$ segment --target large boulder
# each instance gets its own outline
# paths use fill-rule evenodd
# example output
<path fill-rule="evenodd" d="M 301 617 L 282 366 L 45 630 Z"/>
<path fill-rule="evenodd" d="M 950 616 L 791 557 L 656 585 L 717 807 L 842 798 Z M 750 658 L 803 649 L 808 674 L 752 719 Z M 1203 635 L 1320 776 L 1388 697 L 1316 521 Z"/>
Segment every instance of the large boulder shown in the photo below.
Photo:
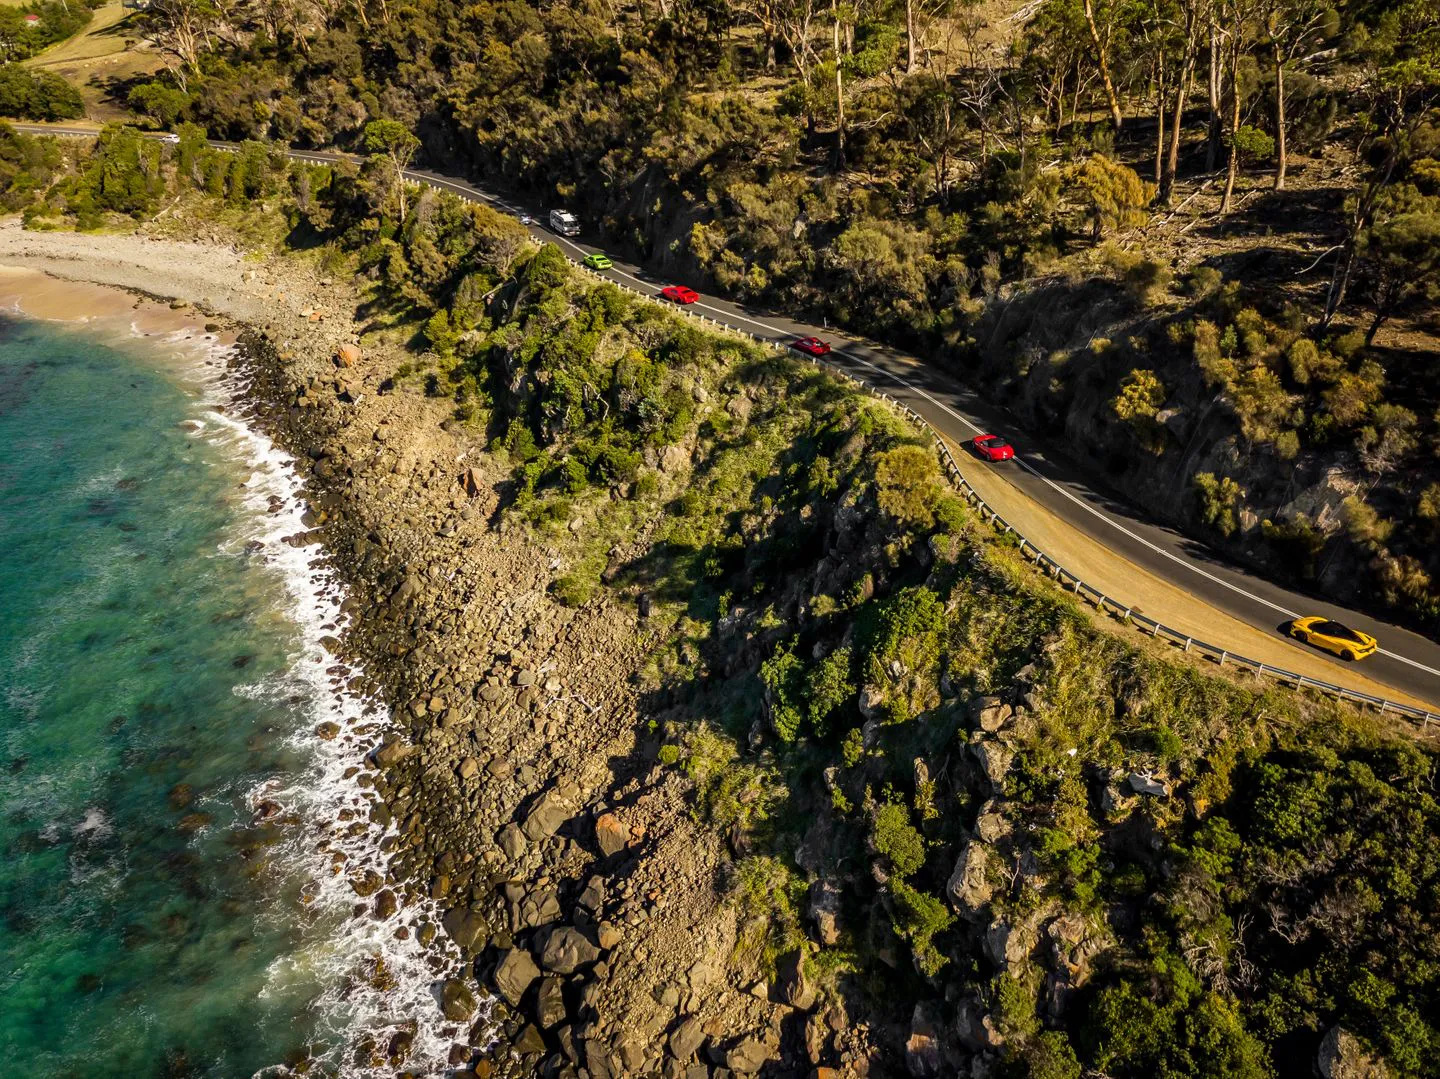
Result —
<path fill-rule="evenodd" d="M 452 978 L 444 982 L 441 992 L 441 1010 L 447 1019 L 457 1022 L 465 1022 L 474 1015 L 478 1007 L 478 1003 L 474 994 L 468 985 L 458 979 Z"/>
<path fill-rule="evenodd" d="M 1004 1043 L 1004 1038 L 987 1012 L 978 994 L 971 992 L 962 997 L 957 1008 L 954 1029 L 961 1045 L 974 1053 L 998 1048 Z"/>
<path fill-rule="evenodd" d="M 1014 754 L 999 742 L 991 739 L 984 739 L 972 744 L 971 748 L 977 762 L 996 792 L 1002 790 L 1012 762 Z"/>
<path fill-rule="evenodd" d="M 595 836 L 597 844 L 604 856 L 609 857 L 626 848 L 630 839 L 630 831 L 615 813 L 607 812 L 599 816 L 595 822 Z"/>
<path fill-rule="evenodd" d="M 1035 925 L 1027 921 L 1014 925 L 1002 919 L 996 919 L 986 930 L 982 944 L 984 955 L 998 967 L 1006 968 L 1013 974 L 1021 974 L 1036 943 Z"/>
<path fill-rule="evenodd" d="M 460 474 L 459 483 L 463 491 L 467 496 L 472 498 L 480 494 L 485 488 L 485 478 L 479 469 L 471 468 L 465 470 Z"/>
<path fill-rule="evenodd" d="M 1389 1079 L 1390 1071 L 1383 1059 L 1369 1055 L 1355 1036 L 1338 1025 L 1330 1029 L 1322 1040 L 1317 1055 L 1316 1066 L 1322 1079 Z"/>
<path fill-rule="evenodd" d="M 483 914 L 466 907 L 458 907 L 447 912 L 442 921 L 445 931 L 462 951 L 468 953 L 477 951 L 484 943 L 489 931 L 489 927 Z"/>
<path fill-rule="evenodd" d="M 1129 787 L 1136 793 L 1156 797 L 1167 797 L 1171 794 L 1169 787 L 1164 781 L 1153 778 L 1151 775 L 1142 773 L 1131 773 L 1127 780 Z"/>
<path fill-rule="evenodd" d="M 700 1020 L 693 1016 L 687 1018 L 677 1025 L 670 1035 L 668 1042 L 669 1050 L 676 1060 L 683 1062 L 688 1061 L 698 1052 L 706 1037 Z"/>
<path fill-rule="evenodd" d="M 832 946 L 838 943 L 840 931 L 839 920 L 842 892 L 838 884 L 829 880 L 821 879 L 813 883 L 809 889 L 807 913 L 815 924 L 817 937 L 823 945 Z"/>
<path fill-rule="evenodd" d="M 970 704 L 970 713 L 975 726 L 988 733 L 998 732 L 1009 720 L 1013 714 L 1013 707 L 997 696 L 987 695 L 976 697 Z"/>
<path fill-rule="evenodd" d="M 917 1079 L 924 1079 L 950 1074 L 946 1067 L 939 1026 L 924 1003 L 916 1004 L 912 1016 L 910 1033 L 905 1043 L 905 1059 L 908 1072 Z"/>
<path fill-rule="evenodd" d="M 782 1001 L 799 1010 L 807 1011 L 815 1005 L 816 991 L 808 981 L 804 969 L 805 949 L 799 948 L 781 957 L 777 963 L 777 992 Z"/>
<path fill-rule="evenodd" d="M 541 964 L 545 969 L 561 974 L 570 974 L 582 967 L 596 962 L 602 954 L 598 946 L 577 928 L 567 926 L 554 929 L 548 937 L 540 957 Z"/>
<path fill-rule="evenodd" d="M 541 975 L 531 955 L 525 950 L 511 948 L 502 953 L 494 974 L 495 987 L 502 997 L 513 1007 L 517 1005 L 528 987 Z"/>
<path fill-rule="evenodd" d="M 521 825 L 521 830 L 530 841 L 534 842 L 555 834 L 571 815 L 570 807 L 557 790 L 551 789 L 542 794 L 535 802 Z"/>
<path fill-rule="evenodd" d="M 383 769 L 389 769 L 412 754 L 416 748 L 401 741 L 397 737 L 388 740 L 373 753 L 373 759 L 377 766 Z"/>
<path fill-rule="evenodd" d="M 988 849 L 984 844 L 972 841 L 965 844 L 960 853 L 947 884 L 947 894 L 958 911 L 971 914 L 988 903 L 993 895 L 994 889 L 988 878 Z"/>
<path fill-rule="evenodd" d="M 775 1052 L 766 1044 L 755 1038 L 746 1038 L 730 1049 L 725 1055 L 725 1064 L 733 1072 L 743 1075 L 750 1075 L 760 1071 L 765 1064 L 775 1056 Z"/>
<path fill-rule="evenodd" d="M 563 1022 L 567 1014 L 563 996 L 563 980 L 557 976 L 546 976 L 541 979 L 536 1004 L 536 1019 L 540 1027 L 549 1030 Z"/>
<path fill-rule="evenodd" d="M 991 799 L 981 809 L 975 825 L 975 834 L 980 841 L 987 844 L 994 844 L 1009 836 L 1012 830 L 1011 824 L 999 809 L 995 799 Z"/>

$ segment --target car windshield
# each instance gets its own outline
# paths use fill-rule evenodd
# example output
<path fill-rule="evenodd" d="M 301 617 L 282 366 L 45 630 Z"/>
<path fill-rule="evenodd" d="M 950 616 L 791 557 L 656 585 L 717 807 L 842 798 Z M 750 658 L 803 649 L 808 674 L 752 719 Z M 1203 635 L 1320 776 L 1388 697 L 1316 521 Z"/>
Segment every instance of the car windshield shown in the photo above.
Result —
<path fill-rule="evenodd" d="M 1356 632 L 1337 622 L 1331 621 L 1324 621 L 1315 626 L 1315 630 L 1323 635 L 1345 639 L 1356 642 L 1361 644 L 1361 639 Z"/>

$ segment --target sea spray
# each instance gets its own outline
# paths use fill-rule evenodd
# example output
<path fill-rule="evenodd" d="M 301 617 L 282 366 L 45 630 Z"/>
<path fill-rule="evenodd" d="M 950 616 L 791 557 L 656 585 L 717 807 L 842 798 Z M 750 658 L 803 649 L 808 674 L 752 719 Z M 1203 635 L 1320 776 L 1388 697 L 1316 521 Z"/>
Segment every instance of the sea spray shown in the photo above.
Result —
<path fill-rule="evenodd" d="M 0 881 L 0 1049 L 16 1072 L 38 1077 L 78 1074 L 281 1075 L 308 1059 L 311 1075 L 394 1073 L 386 1053 L 405 1048 L 404 1068 L 421 1075 L 444 1071 L 451 1040 L 472 1041 L 470 1029 L 443 1020 L 434 992 L 459 965 L 442 937 L 430 952 L 417 941 L 419 924 L 439 925 L 434 905 L 396 889 L 397 910 L 377 921 L 374 894 L 360 897 L 349 882 L 367 871 L 383 877 L 386 831 L 371 822 L 364 756 L 391 726 L 384 703 L 364 696 L 365 673 L 325 652 L 345 630 L 341 587 L 323 550 L 282 542 L 307 528 L 296 464 L 243 423 L 245 383 L 226 372 L 230 355 L 217 339 L 193 331 L 150 333 L 126 311 L 75 332 L 29 322 L 0 322 L 0 540 L 0 766 L 0 841 L 8 871 Z"/>
<path fill-rule="evenodd" d="M 431 899 L 388 886 L 382 890 L 395 896 L 394 913 L 377 914 L 378 892 L 360 899 L 353 883 L 372 873 L 383 881 L 386 869 L 382 843 L 399 832 L 395 822 L 383 828 L 370 818 L 377 796 L 356 784 L 357 768 L 394 728 L 387 704 L 353 687 L 366 683 L 361 669 L 338 661 L 328 648 L 349 626 L 344 584 L 319 548 L 291 541 L 309 528 L 303 486 L 293 458 L 264 434 L 234 417 L 246 403 L 252 386 L 226 362 L 232 350 L 210 349 L 203 365 L 208 421 L 194 433 L 243 461 L 253 471 L 245 484 L 245 529 L 231 543 L 259 555 L 281 576 L 291 603 L 287 615 L 300 630 L 303 643 L 284 678 L 236 690 L 290 699 L 304 695 L 312 723 L 292 734 L 290 742 L 310 758 L 310 768 L 287 783 L 269 779 L 247 795 L 257 813 L 292 816 L 299 821 L 281 850 L 310 876 L 302 897 L 312 924 L 349 912 L 337 933 L 308 937 L 298 950 L 273 962 L 270 979 L 278 987 L 299 974 L 310 980 L 318 974 L 326 988 L 317 1000 L 317 1059 L 347 1075 L 390 1074 L 399 1063 L 418 1076 L 444 1071 L 453 1042 L 471 1040 L 470 1028 L 488 1016 L 487 1005 L 464 1027 L 445 1019 L 438 1006 L 441 981 L 460 972 L 462 958 L 441 931 L 424 945 L 419 931 L 425 923 L 438 930 L 442 912 Z"/>

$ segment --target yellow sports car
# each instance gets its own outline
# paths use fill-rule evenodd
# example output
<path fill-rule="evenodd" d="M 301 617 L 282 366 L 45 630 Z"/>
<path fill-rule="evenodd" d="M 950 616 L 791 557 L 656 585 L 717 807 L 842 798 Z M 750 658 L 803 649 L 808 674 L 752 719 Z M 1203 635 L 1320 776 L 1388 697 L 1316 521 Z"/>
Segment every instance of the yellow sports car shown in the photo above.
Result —
<path fill-rule="evenodd" d="M 1309 616 L 1292 621 L 1289 631 L 1290 636 L 1330 652 L 1347 661 L 1353 661 L 1372 655 L 1378 648 L 1378 641 L 1372 636 L 1320 616 Z"/>

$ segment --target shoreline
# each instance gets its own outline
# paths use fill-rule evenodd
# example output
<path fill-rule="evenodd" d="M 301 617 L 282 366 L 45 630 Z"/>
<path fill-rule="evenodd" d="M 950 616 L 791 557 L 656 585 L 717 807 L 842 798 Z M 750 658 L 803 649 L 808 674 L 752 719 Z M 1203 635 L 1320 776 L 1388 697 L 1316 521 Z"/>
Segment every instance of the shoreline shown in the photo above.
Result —
<path fill-rule="evenodd" d="M 507 527 L 496 511 L 511 478 L 510 462 L 489 452 L 482 432 L 455 422 L 452 403 L 394 375 L 415 356 L 400 344 L 361 336 L 360 297 L 348 281 L 333 282 L 302 258 L 245 256 L 237 250 L 119 235 L 29 234 L 0 224 L 0 263 L 65 279 L 46 284 L 86 310 L 74 288 L 123 287 L 136 308 L 227 324 L 240 345 L 226 369 L 240 391 L 231 415 L 290 454 L 309 510 L 291 544 L 305 551 L 324 543 L 328 566 L 349 592 L 340 609 L 350 623 L 326 634 L 335 663 L 365 672 L 350 689 L 387 701 L 392 727 L 376 750 L 341 771 L 369 807 L 347 806 L 349 828 L 381 828 L 381 865 L 332 877 L 359 917 L 387 890 L 401 909 L 431 909 L 440 919 L 417 927 L 416 940 L 458 952 L 464 964 L 434 971 L 428 986 L 436 1036 L 420 1049 L 400 1031 L 361 1046 L 375 1070 L 463 1079 L 510 1079 L 585 1068 L 594 1079 L 716 1065 L 747 1074 L 778 1053 L 784 1025 L 797 1019 L 789 1005 L 729 963 L 741 937 L 740 915 L 727 899 L 727 838 L 692 814 L 685 775 L 657 763 L 665 702 L 647 698 L 641 671 L 668 631 L 633 596 L 605 594 L 575 608 L 557 602 L 551 588 L 582 550 L 570 540 Z M 425 1066 L 416 1057 L 447 1044 L 446 1060 Z M 177 276 L 175 266 L 195 256 L 194 273 Z"/>
<path fill-rule="evenodd" d="M 245 319 L 189 301 L 168 302 L 139 281 L 125 286 L 59 277 L 46 270 L 0 264 L 0 310 L 21 319 L 59 324 L 117 345 L 144 348 L 144 362 L 158 364 L 188 386 L 205 418 L 188 427 L 191 437 L 205 439 L 250 472 L 242 486 L 243 526 L 233 545 L 258 553 L 283 584 L 285 616 L 302 642 L 282 685 L 251 687 L 256 693 L 298 691 L 309 697 L 308 718 L 288 739 L 309 761 L 302 774 L 263 783 L 245 796 L 257 823 L 277 820 L 287 827 L 279 851 L 310 882 L 301 889 L 301 908 L 275 913 L 303 924 L 311 919 L 305 911 L 352 911 L 344 920 L 346 940 L 308 942 L 301 952 L 277 958 L 271 984 L 295 970 L 329 969 L 325 991 L 311 1007 L 318 1042 L 330 1048 L 311 1063 L 356 1075 L 389 1073 L 398 1055 L 419 1075 L 438 1074 L 446 1069 L 454 1030 L 447 1028 L 431 989 L 457 967 L 460 958 L 438 927 L 441 914 L 427 896 L 396 897 L 399 886 L 371 889 L 368 882 L 385 876 L 386 848 L 399 831 L 391 815 L 374 811 L 378 799 L 359 781 L 369 756 L 394 731 L 393 706 L 376 693 L 379 684 L 362 661 L 342 654 L 341 640 L 362 616 L 330 551 L 314 558 L 313 510 L 302 467 L 304 456 L 281 444 L 283 432 L 259 425 L 266 403 L 252 397 L 255 365 L 243 340 L 255 341 L 256 328 Z M 486 1025 L 483 1007 L 476 1022 L 477 1033 Z M 355 1063 L 358 1053 L 370 1057 L 369 1065 Z M 284 1068 L 279 1059 L 264 1075 Z"/>

